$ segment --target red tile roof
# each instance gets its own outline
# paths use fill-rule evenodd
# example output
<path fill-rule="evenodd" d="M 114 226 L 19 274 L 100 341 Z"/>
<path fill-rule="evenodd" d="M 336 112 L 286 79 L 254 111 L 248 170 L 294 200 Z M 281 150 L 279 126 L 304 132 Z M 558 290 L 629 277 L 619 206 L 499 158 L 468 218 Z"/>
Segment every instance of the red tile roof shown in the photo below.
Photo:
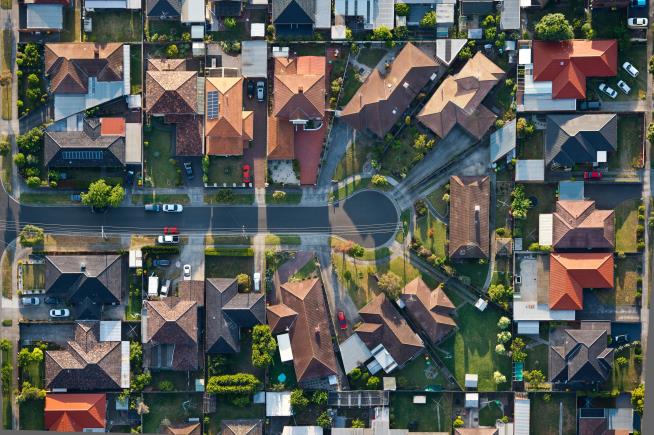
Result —
<path fill-rule="evenodd" d="M 533 41 L 534 81 L 552 81 L 552 97 L 556 99 L 565 98 L 573 98 L 580 99 L 586 97 L 586 77 L 614 77 L 617 73 L 617 57 L 618 45 L 616 40 L 574 40 L 570 41 L 556 42 Z"/>
<path fill-rule="evenodd" d="M 126 123 L 124 118 L 101 118 L 100 121 L 101 126 L 100 131 L 101 136 L 125 136 L 125 125 Z"/>
<path fill-rule="evenodd" d="M 613 288 L 614 278 L 614 262 L 612 253 L 552 253 L 550 257 L 550 264 L 549 305 L 551 309 L 560 310 L 583 310 L 583 288 Z"/>
<path fill-rule="evenodd" d="M 209 92 L 218 92 L 218 112 L 217 117 L 211 119 L 208 115 L 208 109 L 205 113 L 206 154 L 213 155 L 242 155 L 247 142 L 253 139 L 253 112 L 243 110 L 243 77 L 212 77 L 207 79 L 205 83 L 206 101 L 208 101 Z"/>
<path fill-rule="evenodd" d="M 68 432 L 81 432 L 86 428 L 105 428 L 106 420 L 106 394 L 47 394 L 45 404 L 45 426 L 49 431 Z"/>
<path fill-rule="evenodd" d="M 274 107 L 273 112 L 276 117 L 287 120 L 292 119 L 314 119 L 324 117 L 326 106 L 325 100 L 326 90 L 325 72 L 326 68 L 326 61 L 324 56 L 302 56 L 295 58 L 276 58 L 275 64 L 274 87 Z"/>

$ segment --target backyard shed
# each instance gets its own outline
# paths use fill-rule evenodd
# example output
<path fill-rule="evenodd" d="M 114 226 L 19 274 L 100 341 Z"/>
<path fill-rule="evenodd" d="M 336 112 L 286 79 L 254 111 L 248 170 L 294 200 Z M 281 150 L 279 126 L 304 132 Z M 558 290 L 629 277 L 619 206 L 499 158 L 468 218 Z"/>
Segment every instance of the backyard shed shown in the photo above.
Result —
<path fill-rule="evenodd" d="M 293 354 L 290 341 L 290 337 L 288 333 L 284 334 L 277 335 L 277 339 L 280 356 L 281 362 L 287 362 L 293 360 Z"/>
<path fill-rule="evenodd" d="M 514 435 L 530 435 L 530 400 L 527 398 L 516 398 L 514 404 Z"/>
<path fill-rule="evenodd" d="M 266 417 L 289 417 L 293 415 L 291 407 L 291 392 L 265 392 L 266 412 Z"/>
<path fill-rule="evenodd" d="M 413 397 L 413 404 L 426 404 L 426 395 L 416 395 L 414 396 Z"/>
<path fill-rule="evenodd" d="M 345 373 L 350 373 L 353 369 L 362 365 L 367 361 L 372 358 L 372 353 L 361 339 L 358 334 L 353 334 L 347 339 L 339 344 L 340 352 L 343 363 Z"/>
<path fill-rule="evenodd" d="M 553 242 L 553 214 L 539 214 L 539 239 L 538 243 L 542 246 L 552 246 Z"/>
<path fill-rule="evenodd" d="M 142 161 L 142 137 L 141 133 L 142 131 L 140 123 L 125 123 L 125 164 L 131 164 L 140 165 Z M 141 265 L 134 267 L 143 267 Z"/>
<path fill-rule="evenodd" d="M 559 200 L 584 200 L 584 181 L 560 181 L 559 184 Z"/>
<path fill-rule="evenodd" d="M 517 182 L 541 182 L 545 180 L 544 160 L 518 160 L 516 165 L 515 180 Z"/>
<path fill-rule="evenodd" d="M 466 393 L 465 396 L 465 408 L 478 408 L 479 406 L 479 394 L 477 393 Z"/>
<path fill-rule="evenodd" d="M 267 60 L 268 56 L 267 47 L 267 42 L 264 40 L 254 40 L 250 41 L 242 41 L 241 70 L 243 77 L 250 78 L 252 77 L 261 78 L 267 77 Z"/>
<path fill-rule="evenodd" d="M 476 389 L 478 385 L 478 374 L 465 374 L 465 387 L 466 389 L 470 388 L 472 389 Z"/>
<path fill-rule="evenodd" d="M 507 160 L 511 159 L 515 156 L 516 140 L 516 120 L 514 119 L 506 123 L 503 127 L 491 134 L 490 139 L 490 158 L 491 162 L 495 162 L 501 159 L 502 157 L 507 156 Z"/>

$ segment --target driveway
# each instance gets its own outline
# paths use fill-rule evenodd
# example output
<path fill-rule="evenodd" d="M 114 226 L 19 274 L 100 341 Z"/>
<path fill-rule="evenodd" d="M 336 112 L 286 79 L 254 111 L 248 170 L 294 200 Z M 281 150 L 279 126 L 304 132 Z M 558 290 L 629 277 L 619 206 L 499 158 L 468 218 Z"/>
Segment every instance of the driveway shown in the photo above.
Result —
<path fill-rule="evenodd" d="M 180 268 L 184 265 L 187 264 L 191 265 L 191 278 L 194 280 L 204 280 L 205 259 L 204 250 L 204 235 L 200 234 L 195 234 L 188 237 L 188 242 L 182 246 L 179 260 Z M 180 276 L 179 280 L 184 279 Z M 180 274 L 183 272 L 180 269 Z"/>
<path fill-rule="evenodd" d="M 615 306 L 602 303 L 591 290 L 584 290 L 583 294 L 584 310 L 577 312 L 577 320 L 605 320 L 621 322 L 640 322 L 640 307 L 633 305 L 621 305 Z"/>
<path fill-rule="evenodd" d="M 640 198 L 642 193 L 642 183 L 585 183 L 584 190 L 586 197 L 596 201 L 597 207 L 601 209 L 613 209 L 619 204 L 626 200 Z"/>
<path fill-rule="evenodd" d="M 266 167 L 267 145 L 267 101 L 260 102 L 255 98 L 249 99 L 247 96 L 247 84 L 250 79 L 255 83 L 260 80 L 266 81 L 261 79 L 250 78 L 243 81 L 244 90 L 243 90 L 245 110 L 253 111 L 254 121 L 254 138 L 249 147 L 244 152 L 244 161 L 252 166 L 252 175 L 255 187 L 264 187 L 266 182 Z"/>
<path fill-rule="evenodd" d="M 20 335 L 22 343 L 30 343 L 38 341 L 43 341 L 52 342 L 62 346 L 74 338 L 74 323 L 70 322 L 62 323 L 20 323 Z"/>

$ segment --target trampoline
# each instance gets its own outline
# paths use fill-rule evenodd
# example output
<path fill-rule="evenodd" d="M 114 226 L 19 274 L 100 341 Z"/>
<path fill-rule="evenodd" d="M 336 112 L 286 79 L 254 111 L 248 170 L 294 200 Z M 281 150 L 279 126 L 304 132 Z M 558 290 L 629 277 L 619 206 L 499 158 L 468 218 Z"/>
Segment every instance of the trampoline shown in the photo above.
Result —
<path fill-rule="evenodd" d="M 520 382 L 524 381 L 523 380 L 523 362 L 516 362 L 514 365 L 514 380 Z"/>

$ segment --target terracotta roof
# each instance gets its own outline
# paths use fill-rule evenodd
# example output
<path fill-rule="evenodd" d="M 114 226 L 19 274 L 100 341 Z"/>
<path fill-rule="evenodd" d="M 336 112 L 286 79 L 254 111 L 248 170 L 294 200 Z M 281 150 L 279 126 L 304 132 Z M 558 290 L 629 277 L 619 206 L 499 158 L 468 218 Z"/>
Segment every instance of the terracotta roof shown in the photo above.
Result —
<path fill-rule="evenodd" d="M 203 152 L 202 119 L 200 115 L 167 114 L 163 117 L 165 123 L 175 124 L 175 154 L 178 156 L 201 156 Z"/>
<path fill-rule="evenodd" d="M 286 305 L 282 304 L 278 304 L 274 305 L 267 306 L 267 318 L 268 324 L 274 334 L 283 333 L 290 329 L 297 317 L 298 313 Z"/>
<path fill-rule="evenodd" d="M 614 230 L 614 210 L 596 210 L 594 201 L 580 201 L 557 201 L 556 206 L 556 211 L 553 215 L 553 245 L 555 249 L 608 249 L 613 250 L 615 237 Z"/>
<path fill-rule="evenodd" d="M 372 350 L 381 343 L 400 367 L 413 358 L 425 348 L 422 341 L 387 298 L 384 293 L 380 293 L 358 312 L 364 323 L 355 331 L 368 348 Z"/>
<path fill-rule="evenodd" d="M 294 159 L 294 137 L 295 133 L 293 124 L 285 120 L 280 120 L 274 117 L 268 117 L 268 158 L 275 160 L 290 160 Z"/>
<path fill-rule="evenodd" d="M 586 77 L 614 77 L 617 73 L 618 44 L 616 40 L 573 40 L 558 42 L 533 41 L 533 75 L 535 81 L 552 81 L 552 98 L 568 98 L 583 99 L 586 95 Z"/>
<path fill-rule="evenodd" d="M 115 117 L 105 117 L 100 119 L 100 134 L 104 136 L 125 136 L 125 125 L 126 123 L 125 118 Z"/>
<path fill-rule="evenodd" d="M 324 56 L 302 56 L 294 58 L 275 58 L 274 91 L 274 102 L 273 115 L 278 118 L 286 120 L 293 119 L 301 119 L 305 120 L 323 118 L 325 113 L 326 79 L 325 80 L 326 60 Z"/>
<path fill-rule="evenodd" d="M 454 314 L 454 306 L 440 286 L 432 291 L 421 278 L 417 277 L 406 285 L 402 292 L 401 298 L 406 305 L 406 309 L 411 318 L 422 328 L 433 343 L 439 342 L 447 335 L 456 328 L 456 323 L 451 316 Z"/>
<path fill-rule="evenodd" d="M 208 115 L 209 111 L 205 109 L 205 122 L 206 154 L 213 155 L 242 155 L 247 142 L 253 139 L 253 112 L 243 110 L 243 77 L 208 77 L 205 82 L 205 100 L 208 105 L 209 92 L 218 92 L 218 116 L 212 119 Z"/>
<path fill-rule="evenodd" d="M 166 71 L 182 71 L 186 70 L 186 59 L 173 59 L 155 58 L 151 58 L 147 60 L 147 70 Z"/>
<path fill-rule="evenodd" d="M 329 325 L 329 317 L 323 293 L 322 283 L 319 279 L 315 278 L 296 282 L 288 282 L 280 286 L 282 303 L 297 313 L 289 333 L 294 359 L 296 378 L 299 382 L 323 378 L 337 374 L 338 370 Z"/>
<path fill-rule="evenodd" d="M 341 116 L 344 121 L 354 128 L 362 131 L 368 129 L 379 137 L 383 137 L 393 126 L 402 115 L 416 96 L 429 81 L 432 75 L 438 72 L 438 63 L 421 50 L 411 43 L 407 43 L 401 50 L 384 76 L 376 67 L 341 112 Z"/>
<path fill-rule="evenodd" d="M 101 43 L 82 42 L 80 43 L 52 43 L 46 44 L 44 53 L 45 61 L 45 74 L 50 77 L 50 93 L 79 93 L 86 94 L 88 90 L 88 82 L 90 77 L 94 77 L 101 82 L 123 81 L 123 56 L 122 43 Z"/>
<path fill-rule="evenodd" d="M 614 261 L 612 253 L 552 253 L 550 257 L 549 290 L 549 303 L 550 309 L 563 310 L 583 310 L 583 288 L 596 288 L 600 289 L 613 288 L 614 282 Z"/>
<path fill-rule="evenodd" d="M 452 176 L 450 180 L 450 204 L 449 227 L 449 257 L 454 258 L 488 258 L 490 249 L 489 226 L 490 182 L 488 177 L 474 177 Z"/>
<path fill-rule="evenodd" d="M 190 423 L 168 424 L 163 427 L 163 433 L 170 435 L 201 435 L 201 425 L 198 421 L 198 423 Z"/>
<path fill-rule="evenodd" d="M 155 71 L 148 70 L 146 75 L 145 111 L 151 114 L 158 114 L 162 115 L 175 114 L 197 114 L 197 71 Z"/>
<path fill-rule="evenodd" d="M 98 428 L 104 429 L 106 424 L 106 394 L 47 394 L 45 401 L 45 426 L 49 431 L 66 432 L 81 432 L 85 429 Z"/>
<path fill-rule="evenodd" d="M 483 100 L 504 75 L 504 71 L 496 65 L 480 52 L 477 52 L 474 57 L 467 62 L 458 74 L 446 78 L 417 116 L 418 120 L 440 137 L 444 137 L 458 124 L 474 137 L 480 139 L 494 123 L 497 116 L 481 104 Z"/>
<path fill-rule="evenodd" d="M 221 424 L 222 431 L 222 435 L 263 435 L 263 424 L 262 420 L 256 419 L 238 419 L 236 420 L 223 420 Z"/>

